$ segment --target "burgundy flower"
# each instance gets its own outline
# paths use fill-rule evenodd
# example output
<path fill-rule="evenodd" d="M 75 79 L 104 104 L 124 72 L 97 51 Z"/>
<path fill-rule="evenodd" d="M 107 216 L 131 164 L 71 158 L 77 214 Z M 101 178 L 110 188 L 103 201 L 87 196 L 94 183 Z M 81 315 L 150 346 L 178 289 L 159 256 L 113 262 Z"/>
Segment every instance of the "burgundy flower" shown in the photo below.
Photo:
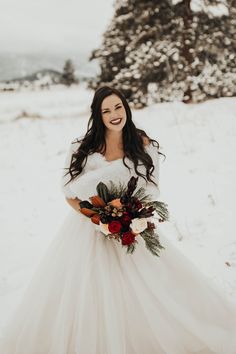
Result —
<path fill-rule="evenodd" d="M 127 203 L 127 209 L 132 209 L 132 203 L 128 202 L 130 203 Z"/>
<path fill-rule="evenodd" d="M 120 222 L 116 220 L 112 221 L 108 224 L 108 230 L 112 233 L 116 233 L 120 232 L 122 226 Z"/>
<path fill-rule="evenodd" d="M 127 226 L 129 226 L 131 222 L 132 219 L 131 218 L 129 214 L 130 213 L 124 212 L 122 218 L 121 216 L 121 221 L 122 225 Z"/>
<path fill-rule="evenodd" d="M 136 207 L 138 210 L 142 208 L 142 203 L 139 201 L 136 202 Z"/>
<path fill-rule="evenodd" d="M 129 245 L 133 243 L 135 239 L 135 235 L 132 232 L 128 231 L 127 233 L 126 231 L 123 235 L 122 240 L 122 244 L 125 245 Z"/>

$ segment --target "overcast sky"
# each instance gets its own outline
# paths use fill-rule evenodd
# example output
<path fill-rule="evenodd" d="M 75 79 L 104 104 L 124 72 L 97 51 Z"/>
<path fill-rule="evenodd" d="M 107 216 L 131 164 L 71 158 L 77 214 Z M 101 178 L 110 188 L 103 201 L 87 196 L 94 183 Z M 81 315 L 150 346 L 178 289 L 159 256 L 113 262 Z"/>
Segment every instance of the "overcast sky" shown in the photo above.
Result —
<path fill-rule="evenodd" d="M 52 52 L 67 50 L 73 50 L 78 48 L 82 51 L 88 52 L 101 43 L 101 35 L 110 21 L 114 10 L 114 0 L 100 0 L 98 1 L 90 0 L 0 0 L 0 47 L 2 52 L 8 51 L 19 52 L 29 52 L 41 50 Z"/>

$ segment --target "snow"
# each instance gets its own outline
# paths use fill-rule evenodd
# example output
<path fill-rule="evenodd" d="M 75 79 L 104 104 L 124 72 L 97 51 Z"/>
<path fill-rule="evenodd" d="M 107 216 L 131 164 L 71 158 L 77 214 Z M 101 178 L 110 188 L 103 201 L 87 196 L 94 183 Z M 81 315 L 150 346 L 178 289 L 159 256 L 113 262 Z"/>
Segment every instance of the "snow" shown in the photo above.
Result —
<path fill-rule="evenodd" d="M 211 15 L 215 17 L 227 16 L 229 13 L 226 0 L 221 0 L 221 3 L 217 3 L 217 1 L 214 5 L 206 4 L 207 3 L 203 0 L 192 0 L 190 3 L 191 10 L 195 12 L 202 11 L 203 11 L 209 15 Z M 175 5 L 176 5 L 184 0 L 172 0 L 172 4 Z"/>
<path fill-rule="evenodd" d="M 193 0 L 195 1 L 191 1 L 191 10 L 195 12 L 202 11 L 208 14 L 209 16 L 216 17 L 228 16 L 229 14 L 228 6 L 226 1 L 222 0 L 221 3 L 215 3 L 214 5 L 208 4 L 201 0 Z"/>
<path fill-rule="evenodd" d="M 81 85 L 68 88 L 56 87 L 49 90 L 26 92 L 1 93 L 0 112 L 0 161 L 1 165 L 0 206 L 1 233 L 0 238 L 0 325 L 2 327 L 16 307 L 38 263 L 63 222 L 64 218 L 70 207 L 66 202 L 60 188 L 60 179 L 63 171 L 65 155 L 72 139 L 86 132 L 93 92 Z M 134 121 L 138 127 L 145 129 L 148 134 L 159 141 L 162 152 L 166 154 L 166 160 L 161 158 L 160 184 L 161 192 L 160 200 L 167 202 L 171 215 L 171 221 L 160 226 L 176 246 L 180 249 L 221 289 L 225 292 L 225 296 L 233 300 L 236 294 L 236 245 L 234 217 L 236 191 L 234 183 L 236 176 L 235 158 L 233 152 L 236 148 L 236 98 L 221 98 L 198 104 L 186 105 L 180 102 L 153 104 L 143 110 L 132 110 Z"/>

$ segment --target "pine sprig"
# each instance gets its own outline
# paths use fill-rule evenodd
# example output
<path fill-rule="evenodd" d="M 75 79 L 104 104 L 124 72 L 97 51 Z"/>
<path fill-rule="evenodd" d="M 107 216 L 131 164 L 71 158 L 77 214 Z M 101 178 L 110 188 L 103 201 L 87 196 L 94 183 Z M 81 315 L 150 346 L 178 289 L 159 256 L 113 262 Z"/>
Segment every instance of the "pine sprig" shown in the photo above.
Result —
<path fill-rule="evenodd" d="M 146 248 L 154 255 L 158 256 L 158 257 L 160 256 L 159 252 L 161 249 L 165 249 L 165 247 L 161 245 L 160 241 L 159 240 L 159 235 L 156 233 L 151 233 L 146 230 L 145 230 L 139 234 L 144 239 Z"/>
<path fill-rule="evenodd" d="M 127 246 L 127 253 L 130 253 L 131 254 L 135 251 L 136 247 L 136 243 L 137 242 L 133 243 Z"/>
<path fill-rule="evenodd" d="M 153 206 L 158 214 L 164 221 L 169 220 L 169 212 L 167 208 L 169 206 L 165 203 L 160 201 L 149 201 L 151 202 L 147 202 L 147 207 L 149 206 Z"/>
<path fill-rule="evenodd" d="M 141 187 L 132 195 L 141 201 L 142 198 L 146 197 L 146 195 L 145 188 Z"/>
<path fill-rule="evenodd" d="M 140 187 L 134 194 L 134 198 L 135 197 L 140 200 L 140 202 L 146 203 L 145 204 L 149 202 L 152 196 L 150 194 L 146 194 L 145 188 L 144 187 Z"/>
<path fill-rule="evenodd" d="M 111 180 L 109 181 L 110 185 L 109 186 L 110 200 L 115 199 L 121 197 L 121 195 L 123 195 L 127 188 L 125 184 L 120 181 L 118 182 L 120 183 L 116 184 Z"/>
<path fill-rule="evenodd" d="M 146 195 L 140 199 L 141 202 L 146 204 L 150 199 L 152 197 L 150 195 Z"/>

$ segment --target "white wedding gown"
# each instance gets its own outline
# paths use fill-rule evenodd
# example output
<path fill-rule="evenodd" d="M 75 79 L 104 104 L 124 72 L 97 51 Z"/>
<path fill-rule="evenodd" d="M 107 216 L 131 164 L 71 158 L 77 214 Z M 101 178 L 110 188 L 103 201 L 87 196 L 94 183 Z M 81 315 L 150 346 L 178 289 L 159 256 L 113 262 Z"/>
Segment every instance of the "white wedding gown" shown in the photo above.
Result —
<path fill-rule="evenodd" d="M 71 208 L 65 220 L 40 263 L 17 309 L 6 327 L 0 347 L 0 354 L 194 354 L 236 354 L 236 307 L 224 297 L 204 274 L 170 242 L 163 232 L 159 232 L 161 242 L 165 248 L 158 257 L 151 254 L 146 248 L 142 238 L 137 238 L 140 243 L 133 254 L 126 254 L 126 248 L 116 241 L 107 239 L 97 231 L 89 219 Z M 85 168 L 80 176 L 63 189 L 65 196 L 85 199 L 96 194 L 96 186 L 99 181 L 127 182 L 131 175 L 136 175 L 134 170 L 129 171 L 123 164 L 122 159 L 107 161 L 99 152 L 89 156 Z M 159 189 L 140 177 L 137 186 L 146 186 L 148 192 L 155 201 L 159 196 Z M 152 155 L 156 167 L 155 180 L 159 180 L 159 158 L 155 148 L 147 145 L 146 150 Z M 65 166 L 68 167 L 71 151 L 77 148 L 78 143 L 72 145 L 68 153 Z M 63 185 L 68 178 L 62 178 Z"/>

